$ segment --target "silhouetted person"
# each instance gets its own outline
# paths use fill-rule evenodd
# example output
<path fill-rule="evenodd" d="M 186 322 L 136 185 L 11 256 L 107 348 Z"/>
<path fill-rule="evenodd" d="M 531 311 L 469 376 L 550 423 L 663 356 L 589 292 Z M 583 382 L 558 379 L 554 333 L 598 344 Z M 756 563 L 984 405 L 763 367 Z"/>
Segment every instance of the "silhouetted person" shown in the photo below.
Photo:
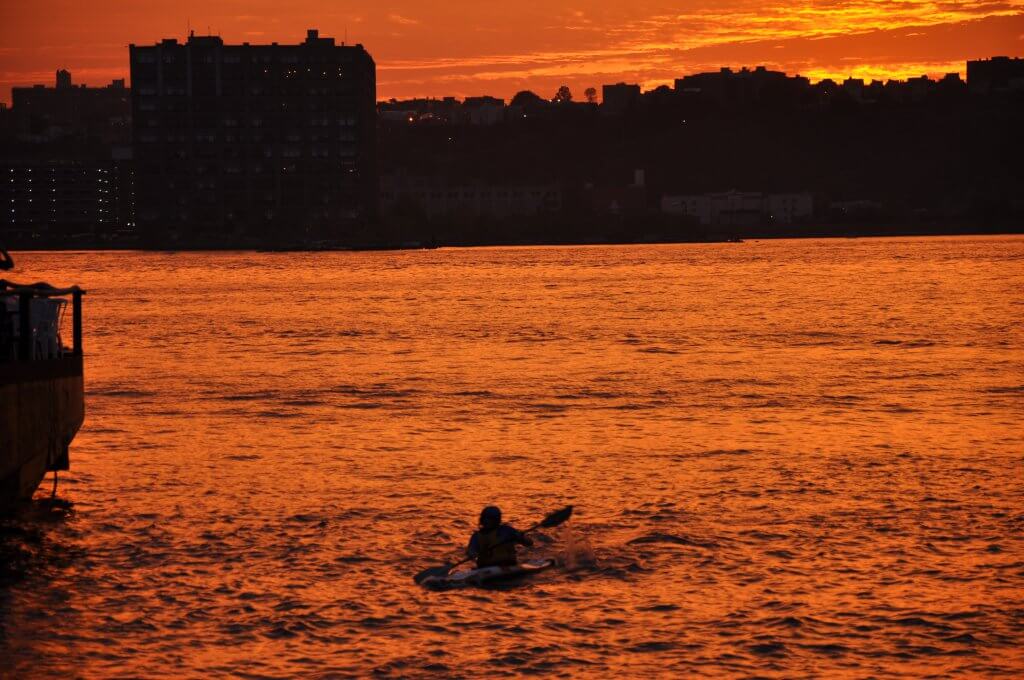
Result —
<path fill-rule="evenodd" d="M 524 534 L 507 524 L 503 524 L 501 510 L 495 506 L 488 506 L 482 510 L 479 520 L 479 530 L 472 535 L 466 552 L 468 557 L 475 558 L 478 567 L 497 566 L 515 566 L 517 562 L 516 545 L 533 546 L 533 541 Z"/>
<path fill-rule="evenodd" d="M 13 269 L 14 265 L 13 259 L 7 250 L 0 245 L 0 270 L 9 270 Z"/>

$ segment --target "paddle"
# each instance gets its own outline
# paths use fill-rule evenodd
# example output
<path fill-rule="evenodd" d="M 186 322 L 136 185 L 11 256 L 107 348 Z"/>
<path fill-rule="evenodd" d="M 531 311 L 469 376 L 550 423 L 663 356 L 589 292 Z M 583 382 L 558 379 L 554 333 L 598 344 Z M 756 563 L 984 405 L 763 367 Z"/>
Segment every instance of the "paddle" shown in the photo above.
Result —
<path fill-rule="evenodd" d="M 574 506 L 570 505 L 548 514 L 544 519 L 522 532 L 524 534 L 531 532 L 539 528 L 552 528 L 561 525 L 571 517 Z M 418 584 L 431 577 L 440 578 L 449 574 L 451 570 L 475 558 L 468 557 L 458 562 L 425 569 L 414 576 L 414 581 Z"/>

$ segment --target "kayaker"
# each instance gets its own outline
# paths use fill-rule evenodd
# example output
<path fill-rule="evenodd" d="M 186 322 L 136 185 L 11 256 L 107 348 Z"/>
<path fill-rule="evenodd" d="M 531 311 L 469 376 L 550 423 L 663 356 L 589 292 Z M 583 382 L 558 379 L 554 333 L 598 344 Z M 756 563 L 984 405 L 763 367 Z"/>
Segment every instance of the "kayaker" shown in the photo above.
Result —
<path fill-rule="evenodd" d="M 479 530 L 472 535 L 466 553 L 468 557 L 476 559 L 478 567 L 497 566 L 513 566 L 517 564 L 516 544 L 531 547 L 534 543 L 528 536 L 507 524 L 503 524 L 501 510 L 495 506 L 488 506 L 481 511 L 479 519 Z"/>

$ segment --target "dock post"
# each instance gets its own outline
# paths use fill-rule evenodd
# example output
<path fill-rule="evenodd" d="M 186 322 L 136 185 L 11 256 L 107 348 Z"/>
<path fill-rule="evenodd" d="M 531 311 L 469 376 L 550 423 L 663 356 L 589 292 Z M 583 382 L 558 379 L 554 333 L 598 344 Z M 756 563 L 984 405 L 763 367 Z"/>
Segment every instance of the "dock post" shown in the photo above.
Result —
<path fill-rule="evenodd" d="M 31 307 L 32 294 L 27 292 L 19 292 L 19 327 L 18 350 L 18 359 L 21 361 L 30 361 L 32 357 L 33 340 L 32 336 Z"/>
<path fill-rule="evenodd" d="M 82 341 L 82 290 L 75 290 L 72 295 L 72 312 L 73 334 L 73 347 L 72 351 L 74 356 L 80 356 L 83 354 Z"/>

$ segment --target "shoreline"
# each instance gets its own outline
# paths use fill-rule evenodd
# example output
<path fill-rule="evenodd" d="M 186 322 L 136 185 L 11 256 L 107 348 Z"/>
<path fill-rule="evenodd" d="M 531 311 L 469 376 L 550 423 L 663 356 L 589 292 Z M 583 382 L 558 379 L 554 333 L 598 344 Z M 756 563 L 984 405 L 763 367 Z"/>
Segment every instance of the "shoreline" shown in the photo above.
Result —
<path fill-rule="evenodd" d="M 85 243 L 68 240 L 56 240 L 45 243 L 28 243 L 16 240 L 8 241 L 7 246 L 13 252 L 83 251 L 200 252 L 239 251 L 276 252 L 354 252 L 428 250 L 443 248 L 612 246 L 637 245 L 687 245 L 741 243 L 746 241 L 929 237 L 1005 236 L 1024 235 L 1024 225 L 1017 227 L 991 227 L 987 228 L 955 227 L 944 229 L 928 228 L 924 229 L 902 226 L 889 228 L 869 227 L 852 227 L 840 230 L 832 228 L 779 230 L 770 232 L 760 232 L 754 229 L 718 234 L 712 237 L 687 239 L 671 238 L 624 239 L 614 238 L 579 239 L 565 238 L 512 240 L 494 239 L 440 241 L 423 242 L 411 239 L 400 243 L 331 243 L 323 241 L 307 243 L 267 243 L 263 242 L 215 243 L 208 242 L 145 244 L 125 241 L 107 243 L 92 241 Z"/>

